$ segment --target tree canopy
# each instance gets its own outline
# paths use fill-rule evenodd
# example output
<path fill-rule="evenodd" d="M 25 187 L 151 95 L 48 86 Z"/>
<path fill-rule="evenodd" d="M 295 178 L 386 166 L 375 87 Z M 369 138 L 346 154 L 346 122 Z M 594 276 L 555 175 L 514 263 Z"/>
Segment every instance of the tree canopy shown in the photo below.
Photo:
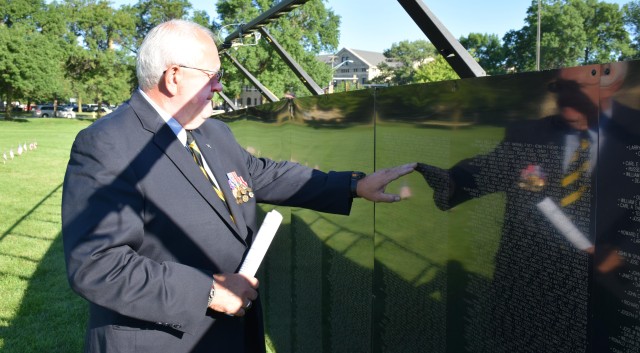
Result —
<path fill-rule="evenodd" d="M 629 38 L 625 28 L 624 13 L 618 5 L 596 0 L 542 0 L 541 7 L 540 69 L 548 69 L 620 60 L 629 56 Z M 528 8 L 525 20 L 525 26 L 518 30 L 512 30 L 506 33 L 503 39 L 504 44 L 503 49 L 507 55 L 505 62 L 507 68 L 516 71 L 531 71 L 536 69 L 537 12 L 538 8 L 536 0 Z"/>
<path fill-rule="evenodd" d="M 540 68 L 544 70 L 564 67 L 625 60 L 640 57 L 640 6 L 638 1 L 632 1 L 622 7 L 616 4 L 597 0 L 540 0 Z M 538 19 L 538 0 L 532 0 L 525 15 L 525 24 L 522 28 L 510 30 L 500 39 L 497 34 L 473 33 L 459 38 L 459 42 L 464 46 L 489 75 L 531 71 L 536 70 Z M 392 70 L 393 74 L 386 73 L 387 81 L 393 84 L 401 84 L 415 82 L 428 82 L 444 78 L 452 78 L 445 72 L 451 69 L 436 55 L 435 60 L 423 65 L 419 59 L 412 62 L 417 71 L 413 77 L 407 74 L 408 66 L 399 70 Z M 403 61 L 408 58 L 402 51 L 393 51 L 394 47 L 402 44 L 395 44 L 384 54 L 391 59 Z M 403 46 L 411 46 L 417 43 L 404 43 Z M 398 76 L 409 77 L 399 81 Z M 385 69 L 389 66 L 382 64 Z"/>
<path fill-rule="evenodd" d="M 78 101 L 119 103 L 126 99 L 136 86 L 134 60 L 137 49 L 147 32 L 158 23 L 175 18 L 189 19 L 222 33 L 219 39 L 278 4 L 280 0 L 220 0 L 216 2 L 217 18 L 211 18 L 203 11 L 195 11 L 188 0 L 142 0 L 115 8 L 109 0 L 0 0 L 0 95 L 4 101 L 40 102 L 65 101 L 74 96 Z M 640 0 L 630 2 L 623 6 L 598 0 L 540 0 L 541 17 L 540 68 L 545 69 L 640 58 Z M 325 6 L 325 0 L 312 0 L 268 24 L 269 32 L 321 87 L 332 78 L 331 68 L 317 59 L 318 54 L 338 51 L 340 16 Z M 535 70 L 538 17 L 538 0 L 532 0 L 524 16 L 524 27 L 507 32 L 502 38 L 490 33 L 471 33 L 458 39 L 489 75 Z M 246 39 L 244 43 L 225 52 L 222 58 L 225 69 L 225 94 L 235 98 L 249 83 L 230 62 L 226 56 L 233 56 L 277 96 L 284 96 L 287 92 L 302 96 L 311 94 L 265 40 Z M 380 64 L 381 75 L 374 81 L 397 85 L 457 78 L 455 73 L 427 40 L 394 42 L 384 53 L 388 60 Z"/>

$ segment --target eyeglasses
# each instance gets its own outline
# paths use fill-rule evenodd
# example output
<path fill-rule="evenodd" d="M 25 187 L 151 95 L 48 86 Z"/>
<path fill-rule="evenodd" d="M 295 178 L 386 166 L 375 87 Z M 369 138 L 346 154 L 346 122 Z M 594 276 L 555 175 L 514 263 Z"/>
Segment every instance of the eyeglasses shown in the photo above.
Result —
<path fill-rule="evenodd" d="M 217 82 L 220 82 L 224 74 L 224 70 L 222 69 L 215 71 L 203 69 L 192 67 L 182 65 L 178 65 L 179 67 L 184 68 L 190 69 L 197 70 L 202 72 L 208 76 L 210 80 L 214 78 L 215 78 Z"/>

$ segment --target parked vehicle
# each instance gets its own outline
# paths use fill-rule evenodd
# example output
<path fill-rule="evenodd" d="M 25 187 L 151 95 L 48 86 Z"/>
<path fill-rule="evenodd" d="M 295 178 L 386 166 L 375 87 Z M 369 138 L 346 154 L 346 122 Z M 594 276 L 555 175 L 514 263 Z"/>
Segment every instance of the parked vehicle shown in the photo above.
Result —
<path fill-rule="evenodd" d="M 42 117 L 44 118 L 49 117 L 53 117 L 54 113 L 54 109 L 53 105 L 38 105 L 33 111 L 32 115 L 35 117 Z"/>
<path fill-rule="evenodd" d="M 100 107 L 96 104 L 83 104 L 82 107 L 82 111 L 85 112 L 93 112 L 98 113 L 98 111 L 101 115 L 105 115 L 111 112 L 112 110 L 108 105 L 104 104 Z M 74 112 L 78 112 L 78 108 L 76 104 L 72 109 Z"/>
<path fill-rule="evenodd" d="M 103 115 L 104 115 L 108 114 L 112 112 L 112 109 L 108 107 L 104 106 L 103 106 L 98 109 L 94 110 L 97 112 L 99 112 Z"/>
<path fill-rule="evenodd" d="M 90 112 L 92 111 L 87 104 L 82 104 L 82 112 Z M 79 105 L 74 105 L 72 109 L 74 112 L 78 112 L 79 111 L 78 106 Z"/>
<path fill-rule="evenodd" d="M 38 105 L 33 111 L 32 115 L 35 117 L 44 117 L 42 118 L 58 116 L 59 117 L 71 118 L 75 118 L 76 114 L 72 110 L 70 107 L 58 106 L 57 113 L 54 114 L 54 105 Z"/>
<path fill-rule="evenodd" d="M 58 108 L 57 115 L 55 116 L 59 117 L 70 118 L 75 118 L 76 116 L 75 112 L 73 111 L 72 107 L 68 106 L 59 106 Z"/>

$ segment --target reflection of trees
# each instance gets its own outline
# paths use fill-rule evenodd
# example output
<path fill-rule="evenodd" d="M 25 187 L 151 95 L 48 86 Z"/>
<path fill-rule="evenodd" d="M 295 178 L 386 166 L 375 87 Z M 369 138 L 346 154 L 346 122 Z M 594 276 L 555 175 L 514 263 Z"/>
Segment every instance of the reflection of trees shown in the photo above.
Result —
<path fill-rule="evenodd" d="M 301 98 L 293 100 L 294 108 L 294 115 L 295 121 L 310 125 L 315 128 L 330 127 L 346 127 L 355 124 L 368 124 L 372 122 L 373 118 L 373 106 L 374 102 L 371 95 L 366 91 L 355 91 L 336 94 Z"/>
<path fill-rule="evenodd" d="M 502 123 L 506 120 L 521 119 L 521 111 L 539 112 L 547 92 L 547 84 L 555 74 L 552 70 L 542 73 L 537 73 L 488 77 L 471 80 L 459 80 L 402 86 L 384 89 L 364 90 L 283 100 L 216 116 L 224 121 L 242 118 L 270 123 L 279 123 L 290 120 L 319 128 L 329 128 L 344 127 L 356 124 L 371 124 L 375 113 L 381 121 L 429 122 L 433 125 L 450 124 L 457 126 L 464 126 L 481 121 L 486 124 Z"/>
<path fill-rule="evenodd" d="M 266 123 L 280 123 L 290 119 L 289 104 L 288 100 L 283 100 L 273 103 L 250 107 L 229 112 L 217 115 L 214 118 L 226 122 L 231 122 L 241 120 L 247 120 L 260 121 Z"/>
<path fill-rule="evenodd" d="M 215 118 L 227 122 L 243 119 L 260 121 L 267 123 L 281 123 L 285 121 L 292 121 L 296 123 L 309 125 L 315 128 L 339 128 L 346 127 L 356 124 L 370 124 L 373 120 L 373 113 L 374 103 L 372 94 L 368 91 L 354 91 L 338 94 L 314 96 L 292 99 L 286 99 L 273 103 L 260 105 L 219 115 Z"/>
<path fill-rule="evenodd" d="M 382 90 L 376 95 L 376 108 L 380 120 L 387 121 L 399 120 L 406 121 L 422 121 L 473 122 L 481 121 L 486 124 L 503 123 L 505 119 L 523 118 L 517 114 L 523 111 L 538 111 L 540 103 L 546 97 L 546 85 L 553 76 L 550 71 L 542 73 L 522 74 L 517 76 L 507 75 L 479 78 L 471 80 L 460 80 L 403 86 Z"/>

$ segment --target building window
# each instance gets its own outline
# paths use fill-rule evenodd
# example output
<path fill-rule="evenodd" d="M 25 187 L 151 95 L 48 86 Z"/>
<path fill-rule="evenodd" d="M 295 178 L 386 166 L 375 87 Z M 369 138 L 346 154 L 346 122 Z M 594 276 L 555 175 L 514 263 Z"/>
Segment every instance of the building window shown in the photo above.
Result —
<path fill-rule="evenodd" d="M 249 106 L 251 105 L 251 98 L 249 97 L 247 97 L 247 100 L 246 105 Z"/>
<path fill-rule="evenodd" d="M 350 69 L 341 69 L 341 73 L 349 73 L 350 71 Z"/>

